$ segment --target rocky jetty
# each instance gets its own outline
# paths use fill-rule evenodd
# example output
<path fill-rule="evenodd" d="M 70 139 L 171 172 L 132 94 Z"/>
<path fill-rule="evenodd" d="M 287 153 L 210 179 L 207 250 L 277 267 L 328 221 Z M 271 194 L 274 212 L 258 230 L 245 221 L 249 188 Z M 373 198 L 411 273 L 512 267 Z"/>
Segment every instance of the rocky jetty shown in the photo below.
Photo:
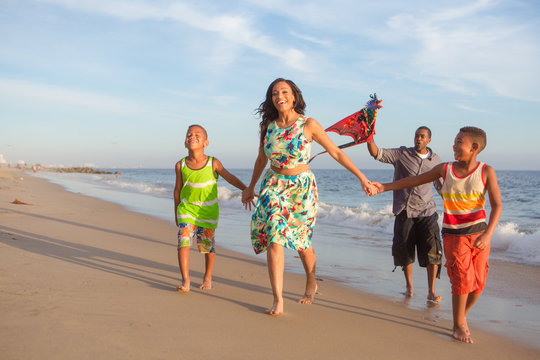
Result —
<path fill-rule="evenodd" d="M 78 173 L 97 174 L 112 174 L 112 172 L 104 171 L 95 169 L 88 167 L 69 167 L 65 168 L 56 168 L 53 170 L 57 172 L 68 173 Z"/>

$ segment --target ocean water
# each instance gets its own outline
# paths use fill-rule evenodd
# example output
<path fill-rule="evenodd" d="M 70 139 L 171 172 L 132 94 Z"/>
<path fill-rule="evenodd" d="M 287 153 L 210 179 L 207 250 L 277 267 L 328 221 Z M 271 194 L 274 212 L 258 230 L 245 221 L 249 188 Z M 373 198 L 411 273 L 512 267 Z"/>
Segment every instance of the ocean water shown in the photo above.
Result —
<path fill-rule="evenodd" d="M 445 299 L 440 307 L 426 308 L 425 296 L 427 288 L 425 271 L 415 264 L 413 275 L 416 297 L 405 300 L 401 294 L 405 285 L 400 269 L 394 270 L 391 248 L 394 217 L 392 213 L 392 192 L 367 197 L 362 190 L 359 181 L 344 169 L 320 170 L 314 169 L 319 191 L 319 211 L 313 237 L 314 248 L 317 253 L 317 277 L 335 279 L 348 286 L 379 295 L 427 312 L 426 316 L 436 319 L 451 319 L 451 293 L 448 279 L 443 268 L 436 292 Z M 503 212 L 492 240 L 490 259 L 540 268 L 540 192 L 540 171 L 496 171 L 503 201 Z M 120 204 L 131 210 L 174 222 L 173 191 L 175 176 L 173 169 L 110 169 L 120 172 L 121 176 L 38 172 L 38 176 L 61 185 L 69 191 L 80 193 Z M 511 336 L 532 345 L 540 335 L 540 286 L 524 289 L 516 289 L 510 284 L 498 284 L 496 288 L 490 288 L 489 275 L 486 290 L 469 316 L 470 321 L 484 325 L 485 329 L 508 336 L 508 327 L 512 328 Z M 255 256 L 250 244 L 249 227 L 251 212 L 242 206 L 240 191 L 220 178 L 218 185 L 220 208 L 220 221 L 216 236 L 216 246 L 231 249 L 250 256 Z M 393 169 L 362 170 L 370 180 L 384 182 L 392 181 Z M 295 252 L 286 251 L 286 270 L 299 273 L 304 272 Z M 252 169 L 227 169 L 247 184 L 250 180 Z M 434 191 L 439 215 L 439 226 L 442 218 L 442 201 Z M 170 243 L 177 244 L 174 236 Z"/>

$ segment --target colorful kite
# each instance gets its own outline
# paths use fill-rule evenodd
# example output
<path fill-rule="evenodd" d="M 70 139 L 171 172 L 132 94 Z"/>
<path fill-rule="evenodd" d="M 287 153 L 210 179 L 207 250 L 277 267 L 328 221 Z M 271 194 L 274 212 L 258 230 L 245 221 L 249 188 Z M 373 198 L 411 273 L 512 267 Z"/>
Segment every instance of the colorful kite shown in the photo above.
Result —
<path fill-rule="evenodd" d="M 375 125 L 378 109 L 383 107 L 381 106 L 382 100 L 378 100 L 376 94 L 370 95 L 371 100 L 367 102 L 366 106 L 359 111 L 343 119 L 326 129 L 327 132 L 331 131 L 343 135 L 347 135 L 352 137 L 354 141 L 338 146 L 341 150 L 367 141 L 371 141 L 373 136 L 375 133 Z M 326 153 L 326 150 L 314 156 L 309 160 L 310 162 L 317 156 Z"/>

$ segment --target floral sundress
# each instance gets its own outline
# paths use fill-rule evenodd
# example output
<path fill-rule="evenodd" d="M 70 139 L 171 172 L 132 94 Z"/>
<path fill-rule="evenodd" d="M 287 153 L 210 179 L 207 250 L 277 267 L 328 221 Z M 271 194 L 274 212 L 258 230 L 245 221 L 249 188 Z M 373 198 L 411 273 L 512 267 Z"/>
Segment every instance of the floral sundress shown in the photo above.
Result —
<path fill-rule="evenodd" d="M 297 175 L 280 175 L 270 168 L 263 177 L 255 210 L 252 216 L 251 225 L 251 240 L 254 251 L 258 254 L 265 251 L 270 243 L 277 243 L 285 247 L 296 250 L 308 249 L 311 245 L 311 239 L 318 209 L 318 193 L 315 178 L 310 170 Z M 307 164 L 310 157 L 311 144 L 304 135 L 304 127 L 308 116 L 300 116 L 293 125 L 285 129 L 281 129 L 273 121 L 268 127 L 264 142 L 264 151 L 271 161 L 273 166 L 281 168 L 293 168 L 301 164 Z"/>

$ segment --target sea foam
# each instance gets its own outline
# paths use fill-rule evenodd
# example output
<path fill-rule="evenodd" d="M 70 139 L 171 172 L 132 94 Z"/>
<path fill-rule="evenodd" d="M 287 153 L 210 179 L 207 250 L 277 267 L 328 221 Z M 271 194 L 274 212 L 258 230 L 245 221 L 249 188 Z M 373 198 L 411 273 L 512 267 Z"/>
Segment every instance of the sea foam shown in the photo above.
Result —
<path fill-rule="evenodd" d="M 491 241 L 491 245 L 492 249 L 502 251 L 502 257 L 508 260 L 536 266 L 540 265 L 540 232 L 536 231 L 535 232 L 521 231 L 516 223 L 510 222 L 506 222 L 498 224 Z"/>

